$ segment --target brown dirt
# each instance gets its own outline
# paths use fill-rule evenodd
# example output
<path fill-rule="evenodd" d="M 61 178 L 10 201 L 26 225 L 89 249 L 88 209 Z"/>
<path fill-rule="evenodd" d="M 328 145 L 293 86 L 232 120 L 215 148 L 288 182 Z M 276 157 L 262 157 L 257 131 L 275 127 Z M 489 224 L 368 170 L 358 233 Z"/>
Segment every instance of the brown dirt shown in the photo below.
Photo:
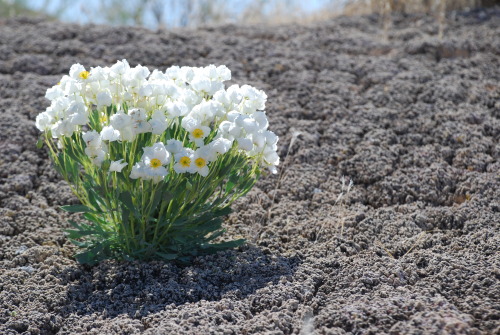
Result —
<path fill-rule="evenodd" d="M 500 85 L 500 9 L 459 14 L 449 18 L 443 41 L 438 40 L 435 19 L 427 17 L 396 17 L 387 42 L 381 40 L 376 17 L 344 18 L 310 26 L 248 27 L 226 26 L 206 29 L 151 32 L 143 29 L 74 25 L 23 19 L 0 21 L 0 333 L 5 334 L 300 334 L 500 334 Z M 234 205 L 234 213 L 227 219 L 228 236 L 244 235 L 250 241 L 246 247 L 198 259 L 189 268 L 154 262 L 142 264 L 107 261 L 95 267 L 80 266 L 70 257 L 73 250 L 61 230 L 70 218 L 58 206 L 77 202 L 51 166 L 45 151 L 34 148 L 38 134 L 33 119 L 48 106 L 43 94 L 77 61 L 87 66 L 109 65 L 122 58 L 160 70 L 172 65 L 226 64 L 233 72 L 233 83 L 248 83 L 266 91 L 269 97 L 267 109 L 272 128 L 280 137 L 280 155 L 284 157 L 294 132 L 302 132 L 291 149 L 281 185 L 275 193 L 276 176 L 265 176 L 248 196 Z M 355 184 L 343 207 L 335 203 L 342 175 L 350 176 Z"/>

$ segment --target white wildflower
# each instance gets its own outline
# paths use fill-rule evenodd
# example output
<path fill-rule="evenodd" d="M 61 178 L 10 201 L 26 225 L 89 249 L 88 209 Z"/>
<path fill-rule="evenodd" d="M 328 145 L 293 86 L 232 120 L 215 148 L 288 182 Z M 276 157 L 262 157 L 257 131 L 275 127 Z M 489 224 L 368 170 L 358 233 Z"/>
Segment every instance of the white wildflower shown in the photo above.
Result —
<path fill-rule="evenodd" d="M 247 138 L 239 138 L 238 137 L 237 142 L 239 149 L 247 151 L 251 151 L 253 148 L 253 143 L 251 139 Z"/>
<path fill-rule="evenodd" d="M 101 136 L 102 140 L 111 141 L 109 142 L 116 141 L 120 138 L 120 132 L 117 130 L 112 127 L 114 126 L 104 126 L 101 132 Z"/>
<path fill-rule="evenodd" d="M 148 121 L 151 127 L 151 132 L 154 134 L 162 134 L 168 127 L 168 123 L 166 119 L 165 114 L 160 110 L 156 110 L 152 115 L 151 119 Z"/>
<path fill-rule="evenodd" d="M 194 167 L 194 159 L 193 161 L 194 151 L 188 148 L 184 148 L 175 154 L 174 153 L 175 163 L 173 167 L 175 172 L 178 173 L 182 173 L 189 172 L 193 173 L 195 172 Z"/>
<path fill-rule="evenodd" d="M 85 70 L 85 67 L 80 64 L 77 63 L 77 64 L 72 65 L 69 72 L 69 75 L 72 79 L 77 80 L 84 80 L 88 78 L 90 74 L 89 72 Z"/>
<path fill-rule="evenodd" d="M 53 123 L 53 118 L 50 114 L 46 112 L 43 112 L 36 116 L 36 122 L 35 124 L 37 128 L 41 131 L 44 131 L 49 130 Z"/>
<path fill-rule="evenodd" d="M 93 130 L 92 131 L 86 132 L 82 134 L 82 137 L 87 147 L 100 147 L 101 145 L 101 140 L 102 140 L 100 135 L 97 131 Z"/>
<path fill-rule="evenodd" d="M 105 106 L 107 107 L 111 105 L 112 103 L 112 98 L 110 93 L 106 90 L 107 91 L 102 91 L 98 93 L 96 97 L 97 103 L 97 108 L 100 108 Z"/>
<path fill-rule="evenodd" d="M 200 175 L 204 177 L 208 175 L 209 171 L 208 164 L 210 160 L 210 156 L 212 156 L 212 152 L 205 147 L 197 149 L 193 154 L 192 161 L 193 172 L 201 174 Z"/>
<path fill-rule="evenodd" d="M 183 148 L 183 144 L 181 141 L 174 139 L 169 139 L 171 140 L 167 140 L 166 144 L 165 148 L 166 146 L 167 151 L 175 155 L 176 154 L 180 152 L 185 148 Z"/>
<path fill-rule="evenodd" d="M 128 163 L 126 162 L 122 162 L 125 160 L 123 159 L 119 159 L 121 160 L 113 161 L 111 162 L 109 170 L 112 172 L 121 172 L 124 167 L 128 165 Z"/>
<path fill-rule="evenodd" d="M 143 163 L 143 178 L 148 179 L 152 179 L 156 182 L 160 180 L 168 174 L 168 170 L 163 166 L 170 163 L 170 154 L 166 149 L 163 143 L 159 142 L 152 145 L 154 146 L 144 148 L 144 153 L 141 160 Z"/>
<path fill-rule="evenodd" d="M 202 125 L 200 121 L 195 119 L 186 117 L 182 121 L 182 125 L 188 132 L 190 141 L 194 142 L 197 146 L 201 146 L 204 144 L 204 140 L 210 133 L 210 128 Z"/>

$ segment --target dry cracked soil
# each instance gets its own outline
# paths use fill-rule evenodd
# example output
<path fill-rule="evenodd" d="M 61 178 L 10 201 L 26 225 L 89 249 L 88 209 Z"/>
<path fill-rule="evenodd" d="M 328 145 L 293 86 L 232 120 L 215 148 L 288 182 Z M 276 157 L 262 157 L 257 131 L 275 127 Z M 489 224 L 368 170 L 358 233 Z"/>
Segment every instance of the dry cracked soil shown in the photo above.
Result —
<path fill-rule="evenodd" d="M 500 8 L 449 14 L 443 39 L 437 39 L 438 26 L 432 16 L 396 16 L 385 40 L 377 16 L 338 19 L 306 26 L 244 27 L 234 25 L 191 30 L 158 31 L 90 25 L 83 26 L 33 19 L 0 19 L 0 334 L 491 334 L 500 333 Z M 63 233 L 71 216 L 58 208 L 77 201 L 51 165 L 45 150 L 34 147 L 39 135 L 33 119 L 46 108 L 45 90 L 59 81 L 73 63 L 104 67 L 124 58 L 129 62 L 163 70 L 172 65 L 204 66 L 210 64 L 226 64 L 233 72 L 233 83 L 254 85 L 268 93 L 267 113 L 273 130 L 280 136 L 279 152 L 284 162 L 281 183 L 276 176 L 265 176 L 247 196 L 234 204 L 234 212 L 226 219 L 227 237 L 244 236 L 249 240 L 244 247 L 197 259 L 188 267 L 158 262 L 145 263 L 106 261 L 94 267 L 79 265 L 72 257 L 74 250 Z M 343 175 L 353 180 L 354 188 L 337 203 Z"/>

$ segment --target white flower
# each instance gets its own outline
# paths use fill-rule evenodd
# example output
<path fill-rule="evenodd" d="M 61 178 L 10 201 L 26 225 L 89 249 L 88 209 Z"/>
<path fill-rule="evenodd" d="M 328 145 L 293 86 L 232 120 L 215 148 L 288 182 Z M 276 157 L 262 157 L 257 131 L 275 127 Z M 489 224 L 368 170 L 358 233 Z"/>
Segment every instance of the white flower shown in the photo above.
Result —
<path fill-rule="evenodd" d="M 151 127 L 153 135 L 154 134 L 162 134 L 168 127 L 168 123 L 166 119 L 165 114 L 160 110 L 156 110 L 152 115 L 151 119 L 148 121 Z"/>
<path fill-rule="evenodd" d="M 142 97 L 148 97 L 152 95 L 153 93 L 153 88 L 151 85 L 147 84 L 146 85 L 142 85 L 139 90 L 138 94 Z"/>
<path fill-rule="evenodd" d="M 93 164 L 97 166 L 101 166 L 102 162 L 104 161 L 106 156 L 106 152 L 103 150 L 98 150 L 89 155 Z"/>
<path fill-rule="evenodd" d="M 250 136 L 252 139 L 253 144 L 255 145 L 257 149 L 263 149 L 266 142 L 266 138 L 264 134 L 260 132 L 257 132 L 250 135 Z"/>
<path fill-rule="evenodd" d="M 191 90 L 185 89 L 187 90 L 184 90 L 179 98 L 180 101 L 184 103 L 187 107 L 189 112 L 189 110 L 190 110 L 196 105 L 203 101 L 203 97 L 200 96 L 195 92 Z"/>
<path fill-rule="evenodd" d="M 175 139 L 171 139 L 166 141 L 166 150 L 175 155 L 176 154 L 180 152 L 184 149 L 183 147 L 183 143 L 180 141 Z"/>
<path fill-rule="evenodd" d="M 259 128 L 264 130 L 268 128 L 269 123 L 266 115 L 265 112 L 257 111 L 258 112 L 254 112 L 252 116 L 259 126 Z"/>
<path fill-rule="evenodd" d="M 216 70 L 218 79 L 220 81 L 227 81 L 231 80 L 231 71 L 224 65 L 220 65 L 222 66 L 218 66 Z"/>
<path fill-rule="evenodd" d="M 192 160 L 192 168 L 193 172 L 198 172 L 201 176 L 205 177 L 208 175 L 209 171 L 208 164 L 210 160 L 209 159 L 212 153 L 212 152 L 205 147 L 196 150 L 193 155 Z"/>
<path fill-rule="evenodd" d="M 50 114 L 46 112 L 43 112 L 36 116 L 36 122 L 35 124 L 37 128 L 41 131 L 44 131 L 49 130 L 53 122 L 53 118 Z"/>
<path fill-rule="evenodd" d="M 148 68 L 143 66 L 139 64 L 134 68 L 129 69 L 127 72 L 127 76 L 129 80 L 138 81 L 144 80 L 149 76 L 150 72 Z"/>
<path fill-rule="evenodd" d="M 190 141 L 194 142 L 197 146 L 201 146 L 204 144 L 204 140 L 210 133 L 210 128 L 206 126 L 201 125 L 201 121 L 191 118 L 187 117 L 182 120 L 182 125 L 188 132 Z"/>
<path fill-rule="evenodd" d="M 84 125 L 88 123 L 89 121 L 88 116 L 84 113 L 76 113 L 68 116 L 67 120 L 72 124 L 75 125 Z"/>
<path fill-rule="evenodd" d="M 152 131 L 152 126 L 146 120 L 146 111 L 142 108 L 134 108 L 129 110 L 128 115 L 131 117 L 132 121 L 132 128 L 135 134 L 147 133 Z"/>
<path fill-rule="evenodd" d="M 238 138 L 237 141 L 238 146 L 241 150 L 250 151 L 253 149 L 253 143 L 251 139 L 247 138 Z"/>
<path fill-rule="evenodd" d="M 110 122 L 113 127 L 118 130 L 121 130 L 125 128 L 133 126 L 132 125 L 132 118 L 121 110 L 115 114 L 110 117 Z"/>
<path fill-rule="evenodd" d="M 91 68 L 90 73 L 90 78 L 92 78 L 92 81 L 96 81 L 100 83 L 102 87 L 103 82 L 108 82 L 109 84 L 108 78 L 109 80 L 109 73 L 110 69 L 107 67 L 103 68 L 99 66 Z"/>
<path fill-rule="evenodd" d="M 209 124 L 213 121 L 216 116 L 222 117 L 226 115 L 224 108 L 222 104 L 216 101 L 204 101 L 194 107 L 189 115 L 192 118 L 196 119 L 205 124 Z"/>
<path fill-rule="evenodd" d="M 141 121 L 146 120 L 146 113 L 145 109 L 141 108 L 131 108 L 130 110 L 129 108 L 128 114 L 132 119 L 134 121 Z"/>
<path fill-rule="evenodd" d="M 128 163 L 127 162 L 123 162 L 124 159 L 119 159 L 121 160 L 113 161 L 111 162 L 110 167 L 110 171 L 113 172 L 121 172 L 124 167 L 128 165 Z"/>
<path fill-rule="evenodd" d="M 63 90 L 64 94 L 69 96 L 70 95 L 79 94 L 82 89 L 82 84 L 75 79 L 72 78 L 68 76 L 65 76 L 61 79 L 60 84 L 62 90 Z"/>
<path fill-rule="evenodd" d="M 202 74 L 208 78 L 209 78 L 210 81 L 216 81 L 218 80 L 217 67 L 216 69 L 215 65 L 212 64 L 210 65 L 205 67 L 201 69 L 201 74 Z"/>
<path fill-rule="evenodd" d="M 153 80 L 165 81 L 169 79 L 175 80 L 174 79 L 173 77 L 168 74 L 171 73 L 177 72 L 178 66 L 172 66 L 165 71 L 165 73 L 162 72 L 157 69 L 154 69 L 152 73 L 150 74 L 149 79 L 150 81 Z M 175 76 L 175 75 L 176 74 L 172 75 Z"/>
<path fill-rule="evenodd" d="M 224 154 L 228 152 L 231 148 L 233 143 L 232 141 L 221 137 L 209 143 L 208 147 L 212 150 L 217 154 Z"/>
<path fill-rule="evenodd" d="M 110 76 L 114 78 L 125 75 L 130 68 L 129 64 L 128 63 L 124 58 L 122 61 L 117 61 L 117 63 L 110 67 Z"/>
<path fill-rule="evenodd" d="M 87 147 L 92 147 L 96 148 L 101 146 L 101 137 L 99 133 L 97 131 L 93 130 L 92 131 L 86 132 L 82 134 L 82 137 Z"/>
<path fill-rule="evenodd" d="M 135 179 L 142 178 L 145 176 L 144 169 L 145 168 L 144 163 L 140 162 L 141 163 L 136 163 L 132 168 L 131 172 L 129 176 L 131 179 Z"/>
<path fill-rule="evenodd" d="M 227 93 L 229 98 L 232 103 L 236 105 L 240 104 L 241 101 L 243 97 L 242 96 L 239 85 L 235 85 L 237 84 L 231 86 L 227 89 Z"/>
<path fill-rule="evenodd" d="M 137 120 L 139 121 L 135 121 L 133 126 L 132 127 L 133 130 L 136 135 L 138 134 L 150 132 L 153 130 L 152 125 L 145 120 Z"/>
<path fill-rule="evenodd" d="M 177 101 L 175 102 L 169 102 L 166 107 L 168 114 L 169 118 L 173 118 L 181 116 L 185 116 L 188 112 L 188 108 L 186 104 L 182 102 Z"/>
<path fill-rule="evenodd" d="M 190 82 L 192 88 L 196 91 L 204 95 L 208 95 L 211 96 L 216 92 L 222 89 L 223 89 L 223 84 L 220 82 L 215 81 L 211 81 L 208 77 L 200 75 L 196 75 L 192 81 Z"/>
<path fill-rule="evenodd" d="M 85 70 L 85 67 L 78 63 L 77 64 L 73 64 L 70 69 L 69 74 L 70 77 L 75 80 L 83 80 L 87 79 L 90 73 L 89 72 Z"/>
<path fill-rule="evenodd" d="M 191 83 L 191 87 L 196 91 L 204 93 L 208 93 L 211 89 L 211 82 L 208 78 L 200 76 L 196 76 Z"/>
<path fill-rule="evenodd" d="M 265 103 L 267 99 L 267 95 L 262 91 L 248 85 L 244 85 L 240 88 L 240 92 L 242 96 L 242 112 L 245 114 L 251 114 L 257 110 L 265 110 Z"/>
<path fill-rule="evenodd" d="M 119 131 L 120 133 L 120 140 L 123 141 L 133 141 L 136 137 L 136 133 L 132 127 L 128 127 L 124 128 Z"/>
<path fill-rule="evenodd" d="M 188 148 L 184 148 L 178 152 L 174 155 L 175 161 L 176 162 L 173 167 L 175 172 L 178 173 L 182 173 L 189 172 L 194 173 L 195 171 L 193 167 L 194 165 L 194 159 L 193 161 L 194 151 Z"/>
<path fill-rule="evenodd" d="M 279 138 L 278 137 L 274 132 L 270 131 L 266 131 L 262 134 L 264 134 L 266 142 L 266 145 L 271 146 L 275 146 L 277 143 Z"/>
<path fill-rule="evenodd" d="M 213 99 L 218 102 L 223 106 L 226 111 L 230 111 L 234 106 L 234 105 L 230 99 L 228 94 L 227 92 L 223 90 L 219 90 L 214 94 Z"/>
<path fill-rule="evenodd" d="M 83 102 L 76 101 L 72 101 L 74 102 L 71 102 L 66 112 L 64 113 L 66 114 L 68 119 L 72 124 L 77 125 L 84 125 L 88 123 L 89 121 L 88 117 L 87 108 Z"/>
<path fill-rule="evenodd" d="M 192 67 L 188 67 L 184 66 L 180 68 L 179 73 L 179 77 L 185 82 L 190 83 L 193 79 L 195 75 L 194 70 Z"/>
<path fill-rule="evenodd" d="M 268 152 L 264 152 L 264 159 L 268 164 L 273 165 L 279 165 L 279 161 L 280 161 L 279 155 L 274 151 L 270 151 Z"/>
<path fill-rule="evenodd" d="M 112 103 L 112 98 L 109 92 L 106 90 L 107 91 L 102 91 L 98 93 L 96 97 L 97 103 L 97 108 L 100 108 L 104 106 L 110 106 Z"/>
<path fill-rule="evenodd" d="M 114 126 L 104 126 L 101 132 L 101 136 L 102 140 L 106 140 L 111 142 L 113 141 L 117 141 L 120 137 L 120 132 L 117 130 L 112 127 Z"/>
<path fill-rule="evenodd" d="M 154 146 L 144 148 L 144 153 L 141 159 L 143 164 L 143 176 L 142 178 L 154 180 L 156 182 L 162 179 L 168 174 L 168 170 L 163 166 L 170 163 L 170 154 L 166 149 L 163 143 L 159 142 L 152 145 Z"/>
<path fill-rule="evenodd" d="M 71 100 L 66 97 L 61 97 L 52 101 L 50 107 L 50 113 L 48 109 L 47 111 L 51 114 L 51 116 L 62 118 L 67 116 L 65 114 L 71 103 Z"/>
<path fill-rule="evenodd" d="M 61 85 L 56 85 L 51 88 L 50 88 L 46 91 L 45 98 L 47 98 L 49 100 L 54 100 L 60 97 L 64 97 L 64 93 L 61 87 Z"/>
<path fill-rule="evenodd" d="M 76 126 L 73 124 L 68 120 L 60 120 L 51 126 L 51 130 L 53 137 L 58 138 L 62 136 L 70 137 L 76 130 Z"/>
<path fill-rule="evenodd" d="M 241 123 L 241 127 L 247 132 L 245 133 L 251 134 L 260 130 L 260 128 L 257 122 L 254 120 L 250 118 L 244 118 Z"/>

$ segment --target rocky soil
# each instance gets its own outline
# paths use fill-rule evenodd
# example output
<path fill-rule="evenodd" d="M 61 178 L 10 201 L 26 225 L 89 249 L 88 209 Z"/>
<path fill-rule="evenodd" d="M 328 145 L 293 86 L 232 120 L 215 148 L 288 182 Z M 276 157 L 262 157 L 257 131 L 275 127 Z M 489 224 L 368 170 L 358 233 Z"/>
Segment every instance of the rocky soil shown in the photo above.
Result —
<path fill-rule="evenodd" d="M 73 25 L 29 19 L 0 20 L 0 334 L 362 334 L 500 334 L 500 46 L 500 8 L 449 15 L 443 40 L 437 38 L 438 27 L 434 18 L 421 16 L 396 17 L 385 41 L 377 17 L 341 18 L 308 26 L 249 27 L 227 26 L 201 29 L 152 32 L 144 29 Z M 125 57 L 130 63 L 163 69 L 173 65 L 225 64 L 233 71 L 233 83 L 248 83 L 268 92 L 267 112 L 273 129 L 280 137 L 280 154 L 283 159 L 281 183 L 276 176 L 265 176 L 248 195 L 234 206 L 234 212 L 227 220 L 228 236 L 244 235 L 249 243 L 241 248 L 198 259 L 189 268 L 156 262 L 143 264 L 107 261 L 93 267 L 78 265 L 72 257 L 74 251 L 62 231 L 70 217 L 58 208 L 77 201 L 50 164 L 45 149 L 35 149 L 38 133 L 34 125 L 35 116 L 46 108 L 45 93 L 76 61 L 88 67 L 110 65 Z M 353 179 L 355 187 L 338 202 L 342 175 Z"/>

